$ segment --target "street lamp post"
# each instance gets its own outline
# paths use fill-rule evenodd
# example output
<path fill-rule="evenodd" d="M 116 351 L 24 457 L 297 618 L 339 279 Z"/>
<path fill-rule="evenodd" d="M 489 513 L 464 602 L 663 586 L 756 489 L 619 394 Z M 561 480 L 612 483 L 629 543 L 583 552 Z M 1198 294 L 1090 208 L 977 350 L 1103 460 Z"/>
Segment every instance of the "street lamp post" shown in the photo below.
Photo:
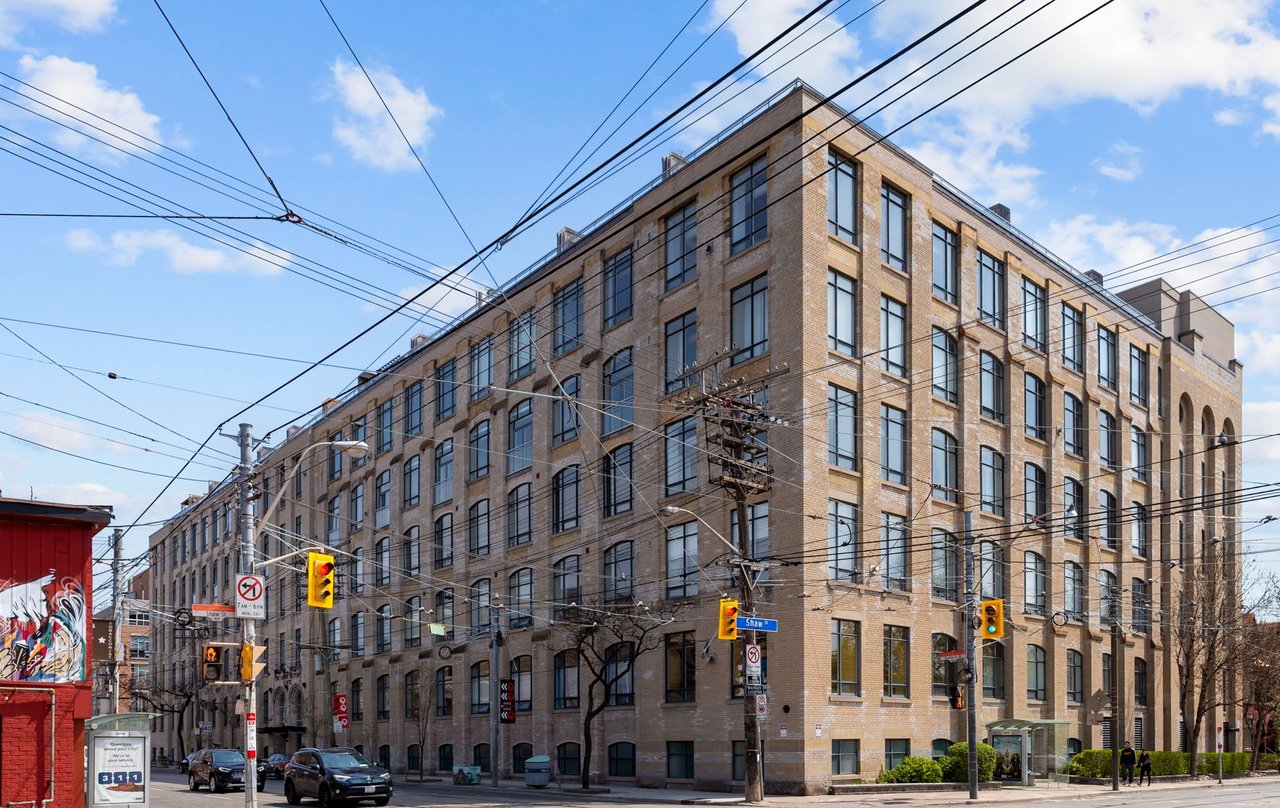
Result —
<path fill-rule="evenodd" d="M 252 424 L 241 423 L 237 437 L 240 450 L 238 505 L 241 574 L 252 574 L 257 566 L 254 561 L 254 540 L 258 528 L 265 530 L 271 517 L 283 499 L 279 494 L 255 525 L 250 507 L 253 439 L 251 434 Z M 256 726 L 257 694 L 256 681 L 251 677 L 244 684 L 244 735 L 246 766 L 244 779 L 246 808 L 256 808 Z M 310 452 L 324 446 L 361 455 L 369 454 L 369 446 L 362 441 L 324 441 L 310 445 L 303 449 L 286 479 L 292 479 Z M 252 647 L 256 640 L 256 619 L 241 619 L 243 645 Z"/>
<path fill-rule="evenodd" d="M 738 547 L 732 544 L 704 519 L 692 510 L 671 505 L 663 506 L 660 512 L 671 515 L 681 513 L 690 515 L 708 529 L 735 556 L 739 572 L 739 598 L 742 614 L 754 615 L 754 585 L 750 575 L 759 567 L 751 557 L 750 542 L 745 504 L 739 499 L 737 506 L 737 519 Z M 744 644 L 742 656 L 744 668 L 743 689 L 744 713 L 744 789 L 747 802 L 760 802 L 763 793 L 760 733 L 756 708 L 748 697 L 745 673 L 747 652 L 746 646 L 756 644 L 757 639 L 755 630 L 748 630 L 743 640 Z"/>

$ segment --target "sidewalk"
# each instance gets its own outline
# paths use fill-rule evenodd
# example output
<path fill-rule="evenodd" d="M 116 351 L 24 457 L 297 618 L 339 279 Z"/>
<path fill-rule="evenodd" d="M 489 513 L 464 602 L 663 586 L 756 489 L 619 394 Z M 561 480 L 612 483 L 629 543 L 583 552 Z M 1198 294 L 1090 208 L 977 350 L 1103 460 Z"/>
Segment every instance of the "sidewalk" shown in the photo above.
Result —
<path fill-rule="evenodd" d="M 456 786 L 446 780 L 422 783 L 396 778 L 397 793 L 431 794 L 443 790 L 493 798 L 503 796 L 522 800 L 556 802 L 566 799 L 607 803 L 643 803 L 705 805 L 737 805 L 743 802 L 740 793 L 701 791 L 690 789 L 662 789 L 615 785 L 585 792 L 576 783 L 552 784 L 542 789 L 527 788 L 521 779 L 504 779 L 496 789 L 486 781 L 480 785 Z M 1118 798 L 1137 793 L 1231 788 L 1275 783 L 1280 784 L 1280 777 L 1244 777 L 1224 781 L 1221 786 L 1213 779 L 1155 784 L 1151 786 L 1121 786 L 1119 792 L 1112 792 L 1110 785 L 1069 785 L 1044 782 L 1032 787 L 1012 786 L 980 792 L 978 803 L 1021 803 L 1098 798 L 1113 795 Z M 967 790 L 940 790 L 924 792 L 874 792 L 838 795 L 794 796 L 766 795 L 763 805 L 792 808 L 820 803 L 826 807 L 880 805 L 891 801 L 894 805 L 915 806 L 956 805 L 967 801 Z"/>

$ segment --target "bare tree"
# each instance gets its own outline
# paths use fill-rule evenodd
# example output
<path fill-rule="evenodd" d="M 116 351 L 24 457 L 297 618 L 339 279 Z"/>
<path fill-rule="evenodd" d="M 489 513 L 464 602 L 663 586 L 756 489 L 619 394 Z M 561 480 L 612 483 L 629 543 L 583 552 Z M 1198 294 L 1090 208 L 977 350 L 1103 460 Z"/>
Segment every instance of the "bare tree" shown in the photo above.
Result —
<path fill-rule="evenodd" d="M 176 734 L 179 746 L 179 760 L 187 755 L 185 745 L 185 720 L 187 712 L 195 703 L 198 692 L 198 682 L 195 677 L 185 678 L 176 677 L 167 684 L 163 684 L 163 678 L 158 671 L 147 678 L 131 677 L 128 692 L 132 698 L 145 705 L 149 711 L 176 716 Z"/>
<path fill-rule="evenodd" d="M 685 604 L 666 602 L 652 607 L 637 603 L 600 603 L 565 607 L 556 622 L 567 650 L 576 651 L 581 673 L 585 673 L 581 714 L 583 735 L 581 785 L 585 789 L 590 787 L 591 762 L 593 758 L 593 730 L 596 719 L 610 705 L 618 683 L 633 680 L 636 660 L 661 647 L 663 631 L 685 608 Z"/>
<path fill-rule="evenodd" d="M 433 673 L 428 666 L 424 665 L 417 670 L 416 685 L 412 694 L 413 700 L 409 710 L 409 714 L 415 729 L 420 751 L 419 768 L 419 781 L 425 780 L 426 762 L 426 752 L 429 734 L 429 719 L 434 710 L 435 692 L 435 681 Z"/>
<path fill-rule="evenodd" d="M 1244 615 L 1245 641 L 1241 643 L 1239 664 L 1246 710 L 1245 717 L 1252 740 L 1251 770 L 1256 770 L 1267 726 L 1280 708 L 1280 623 L 1257 623 L 1254 613 Z M 1254 607 L 1272 610 L 1280 603 L 1280 579 L 1273 575 L 1267 577 L 1259 587 L 1261 601 Z"/>

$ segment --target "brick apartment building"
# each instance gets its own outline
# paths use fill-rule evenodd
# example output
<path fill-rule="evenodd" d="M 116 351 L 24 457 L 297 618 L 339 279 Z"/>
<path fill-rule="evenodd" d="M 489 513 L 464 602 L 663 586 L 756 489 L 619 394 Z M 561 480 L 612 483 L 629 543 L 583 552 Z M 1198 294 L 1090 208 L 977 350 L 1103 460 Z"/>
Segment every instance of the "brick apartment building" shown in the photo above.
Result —
<path fill-rule="evenodd" d="M 507 285 L 506 289 L 373 374 L 259 460 L 259 508 L 281 496 L 275 535 L 257 550 L 272 557 L 309 543 L 332 546 L 340 561 L 340 599 L 332 612 L 306 608 L 302 576 L 282 565 L 271 571 L 259 732 L 264 754 L 313 743 L 355 745 L 399 771 L 448 771 L 453 764 L 489 764 L 489 611 L 496 608 L 502 631 L 501 676 L 516 680 L 517 722 L 502 728 L 501 767 L 507 772 L 528 754 L 549 754 L 566 776 L 588 767 L 600 780 L 732 789 L 743 774 L 742 686 L 734 652 L 715 637 L 717 599 L 733 587 L 719 536 L 733 536 L 729 495 L 710 481 L 706 427 L 682 401 L 701 381 L 684 371 L 716 359 L 720 378 L 767 379 L 767 458 L 773 485 L 749 505 L 754 556 L 770 564 L 756 611 L 781 623 L 766 645 L 768 716 L 762 723 L 766 790 L 817 794 L 839 779 L 871 778 L 906 754 L 929 755 L 964 736 L 964 717 L 945 698 L 959 668 L 935 655 L 963 645 L 962 511 L 973 511 L 981 595 L 1006 599 L 1010 636 L 979 649 L 979 720 L 1058 721 L 1064 751 L 1110 742 L 1110 679 L 1120 670 L 1126 736 L 1154 748 L 1178 748 L 1180 709 L 1170 622 L 1187 569 L 1236 583 L 1241 367 L 1234 358 L 1232 325 L 1195 296 L 1150 276 L 1119 294 L 1060 260 L 1011 224 L 1008 209 L 980 205 L 933 173 L 797 83 L 694 154 L 665 161 L 663 175 Z M 589 760 L 581 760 L 586 673 L 566 650 L 559 608 L 599 602 L 630 610 L 673 600 L 687 607 L 608 695 Z M 225 486 L 192 501 L 150 540 L 158 609 L 227 597 L 238 554 L 230 533 L 234 491 Z M 193 676 L 194 649 L 169 623 L 153 625 L 157 681 Z M 374 452 L 364 461 L 318 450 L 287 480 L 304 447 L 333 439 L 366 440 Z M 1122 665 L 1112 662 L 1107 612 L 1115 598 L 1125 630 Z M 153 742 L 173 755 L 193 744 L 167 716 Z M 335 735 L 329 709 L 333 693 L 349 696 L 350 728 Z M 210 740 L 232 744 L 236 727 L 223 722 Z M 1239 725 L 1230 710 L 1210 719 Z"/>
<path fill-rule="evenodd" d="M 145 710 L 145 705 L 140 704 L 131 694 L 134 689 L 149 687 L 151 657 L 150 648 L 150 617 L 150 570 L 145 570 L 128 581 L 123 602 L 123 612 L 119 628 L 119 672 L 120 684 L 116 704 L 111 703 L 111 656 L 117 621 L 113 606 L 109 605 L 94 615 L 93 641 L 97 652 L 94 664 L 94 715 L 103 715 Z"/>

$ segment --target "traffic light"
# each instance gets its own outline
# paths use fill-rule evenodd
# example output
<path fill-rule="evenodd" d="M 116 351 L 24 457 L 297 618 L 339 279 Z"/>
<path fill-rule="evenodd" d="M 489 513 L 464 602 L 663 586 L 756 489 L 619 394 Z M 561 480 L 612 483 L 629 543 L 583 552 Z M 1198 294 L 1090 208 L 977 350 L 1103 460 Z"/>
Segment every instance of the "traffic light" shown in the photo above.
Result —
<path fill-rule="evenodd" d="M 949 701 L 952 709 L 960 710 L 965 709 L 965 689 L 963 685 L 958 684 L 954 684 L 950 687 L 949 694 Z"/>
<path fill-rule="evenodd" d="M 309 606 L 328 609 L 333 607 L 335 586 L 334 585 L 336 568 L 333 555 L 311 551 L 308 555 L 308 594 L 307 601 Z"/>
<path fill-rule="evenodd" d="M 1005 637 L 1004 613 L 1004 602 L 1000 599 L 982 601 L 980 609 L 980 634 L 983 639 L 1001 639 Z"/>
<path fill-rule="evenodd" d="M 222 679 L 222 650 L 214 645 L 201 645 L 201 669 L 204 680 L 209 681 L 218 681 Z"/>
<path fill-rule="evenodd" d="M 722 599 L 719 603 L 718 638 L 722 640 L 737 640 L 737 627 L 736 620 L 738 613 L 738 600 Z"/>
<path fill-rule="evenodd" d="M 260 646 L 242 643 L 240 659 L 240 671 L 242 681 L 249 682 L 254 681 L 264 669 L 266 663 L 260 661 L 266 652 L 266 646 Z"/>

